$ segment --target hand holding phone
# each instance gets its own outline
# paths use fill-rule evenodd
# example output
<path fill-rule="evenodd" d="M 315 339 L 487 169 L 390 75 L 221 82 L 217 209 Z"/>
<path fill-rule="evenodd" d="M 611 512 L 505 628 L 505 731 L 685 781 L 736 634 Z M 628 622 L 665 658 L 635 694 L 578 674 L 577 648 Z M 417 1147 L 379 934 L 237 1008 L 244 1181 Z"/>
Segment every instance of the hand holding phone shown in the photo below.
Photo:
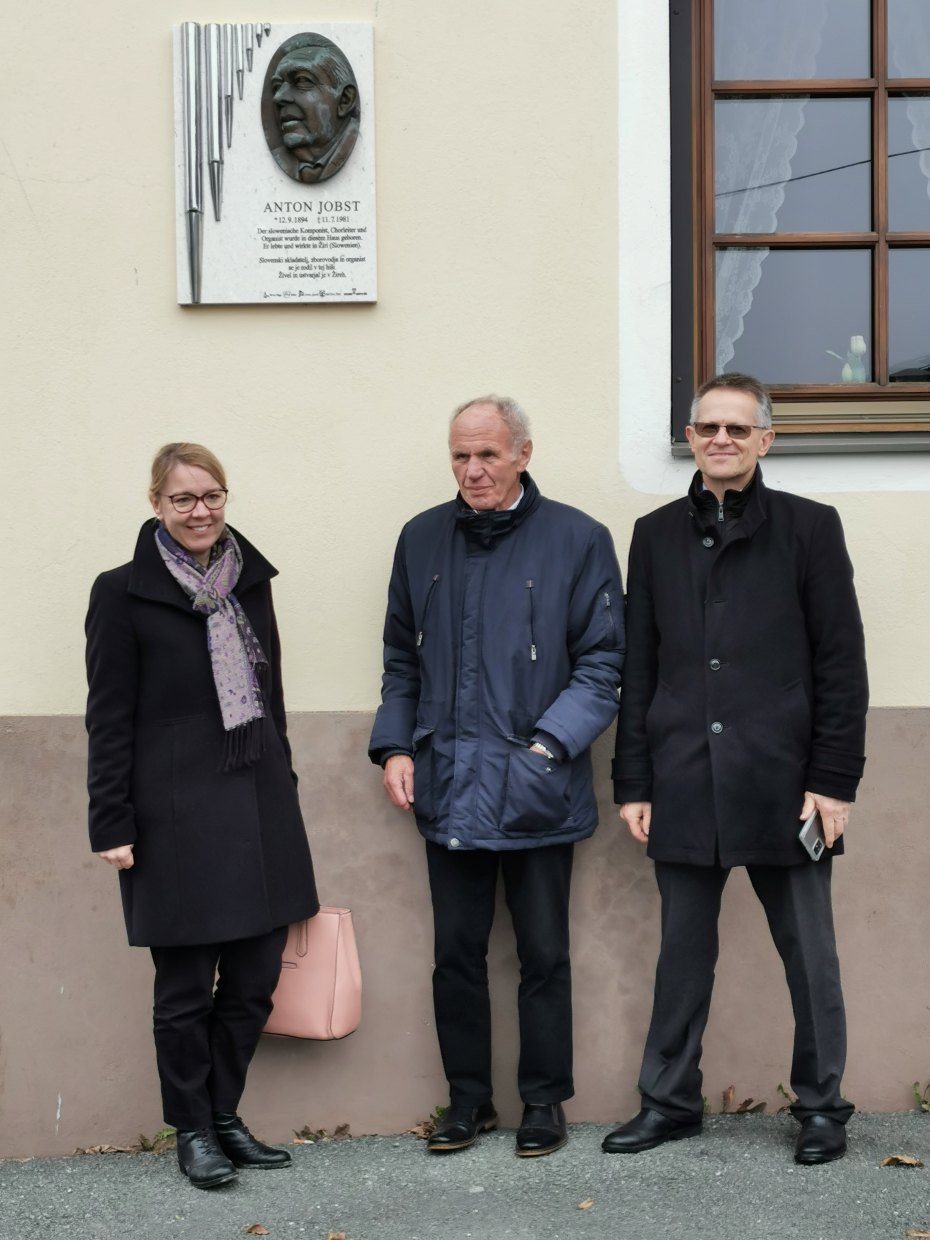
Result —
<path fill-rule="evenodd" d="M 798 839 L 813 861 L 818 861 L 827 847 L 819 811 L 815 811 L 806 819 L 799 833 Z"/>

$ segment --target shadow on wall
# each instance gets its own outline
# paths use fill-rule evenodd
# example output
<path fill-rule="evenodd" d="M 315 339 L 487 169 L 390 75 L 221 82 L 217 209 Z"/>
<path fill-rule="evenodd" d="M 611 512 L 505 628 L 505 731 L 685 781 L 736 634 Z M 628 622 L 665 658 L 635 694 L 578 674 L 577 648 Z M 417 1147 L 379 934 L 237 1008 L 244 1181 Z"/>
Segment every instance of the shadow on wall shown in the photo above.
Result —
<path fill-rule="evenodd" d="M 85 837 L 84 730 L 78 718 L 4 719 L 0 779 L 6 795 L 0 832 L 0 940 L 4 945 L 0 999 L 0 1156 L 70 1153 L 77 1147 L 130 1143 L 163 1125 L 151 1041 L 151 962 L 147 950 L 127 948 L 114 873 L 90 854 Z M 371 718 L 365 714 L 297 715 L 289 723 L 323 902 L 353 907 L 364 973 L 364 1012 L 361 1030 L 339 1043 L 309 1043 L 263 1038 L 241 1110 L 266 1140 L 283 1141 L 305 1126 L 331 1131 L 346 1122 L 354 1135 L 405 1131 L 448 1100 L 433 1029 L 430 983 L 432 928 L 422 843 L 410 818 L 391 809 L 365 753 Z M 846 1094 L 863 1109 L 900 1110 L 913 1106 L 912 1081 L 930 1077 L 925 1035 L 927 994 L 914 983 L 914 962 L 923 959 L 930 931 L 923 815 L 930 796 L 930 711 L 884 710 L 870 715 L 869 763 L 851 827 L 849 853 L 834 870 L 835 909 L 850 1029 Z M 613 1122 L 637 1110 L 636 1078 L 650 1010 L 658 934 L 658 905 L 650 864 L 617 821 L 609 800 L 609 736 L 594 752 L 602 790 L 601 829 L 576 851 L 572 922 L 577 1093 L 566 1109 L 570 1120 Z M 792 1019 L 781 967 L 746 877 L 737 871 L 726 888 L 717 989 L 705 1042 L 705 1092 L 715 1110 L 726 1087 L 778 1107 L 778 1082 L 789 1083 Z M 494 1014 L 496 1099 L 504 1125 L 517 1123 L 516 957 L 506 909 L 501 901 L 489 958 Z"/>

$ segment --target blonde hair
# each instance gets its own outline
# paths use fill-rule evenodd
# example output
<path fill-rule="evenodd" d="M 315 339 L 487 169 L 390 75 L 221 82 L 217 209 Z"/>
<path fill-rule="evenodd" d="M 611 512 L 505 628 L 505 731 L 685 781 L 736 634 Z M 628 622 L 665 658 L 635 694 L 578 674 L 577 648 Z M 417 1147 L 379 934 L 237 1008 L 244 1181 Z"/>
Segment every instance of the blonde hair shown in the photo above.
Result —
<path fill-rule="evenodd" d="M 182 465 L 201 468 L 212 476 L 222 489 L 227 487 L 226 475 L 222 465 L 214 454 L 203 445 L 186 442 L 168 443 L 158 450 L 152 462 L 149 495 L 151 502 L 160 493 L 168 475 L 175 466 Z"/>

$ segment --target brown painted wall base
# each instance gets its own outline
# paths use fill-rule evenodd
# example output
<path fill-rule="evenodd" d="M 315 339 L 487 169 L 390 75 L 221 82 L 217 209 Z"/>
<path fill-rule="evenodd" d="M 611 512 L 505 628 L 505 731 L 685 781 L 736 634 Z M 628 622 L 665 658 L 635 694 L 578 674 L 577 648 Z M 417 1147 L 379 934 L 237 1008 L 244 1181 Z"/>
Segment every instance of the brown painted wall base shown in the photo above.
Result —
<path fill-rule="evenodd" d="M 4 789 L 0 842 L 0 1157 L 54 1154 L 102 1143 L 124 1144 L 162 1125 L 150 1030 L 151 957 L 126 946 L 114 873 L 89 853 L 85 835 L 84 732 L 77 717 L 0 719 L 0 787 Z M 371 717 L 359 714 L 304 714 L 289 721 L 323 902 L 353 907 L 365 974 L 362 1029 L 341 1043 L 318 1044 L 263 1038 L 241 1109 L 256 1132 L 278 1142 L 305 1125 L 317 1130 L 348 1122 L 353 1134 L 401 1132 L 448 1100 L 433 1031 L 430 984 L 431 920 L 422 844 L 411 819 L 391 809 L 364 754 Z M 872 712 L 867 772 L 850 829 L 848 854 L 834 869 L 835 909 L 849 1020 L 847 1095 L 865 1110 L 900 1110 L 912 1106 L 911 1082 L 930 1079 L 925 956 L 930 935 L 927 824 L 930 784 L 930 710 L 883 710 Z M 607 784 L 609 742 L 604 739 L 595 754 L 604 798 L 601 829 L 577 850 L 573 911 L 576 1095 L 566 1108 L 570 1120 L 609 1122 L 637 1110 L 636 1079 L 649 1013 L 658 938 L 658 904 L 650 863 L 616 822 Z M 792 1021 L 781 967 L 745 873 L 736 872 L 727 888 L 721 922 L 721 956 L 714 1004 L 704 1044 L 705 1094 L 716 1111 L 723 1088 L 778 1106 L 777 1085 L 789 1079 Z M 506 910 L 501 904 L 489 960 L 494 1010 L 496 1099 L 505 1124 L 516 1122 L 516 958 Z"/>

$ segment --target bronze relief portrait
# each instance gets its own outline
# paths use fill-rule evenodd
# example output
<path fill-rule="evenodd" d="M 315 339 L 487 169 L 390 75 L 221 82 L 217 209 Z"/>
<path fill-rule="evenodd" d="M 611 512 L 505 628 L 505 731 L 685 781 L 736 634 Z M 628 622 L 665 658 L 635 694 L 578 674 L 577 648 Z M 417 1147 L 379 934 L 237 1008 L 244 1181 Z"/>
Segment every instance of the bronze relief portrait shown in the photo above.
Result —
<path fill-rule="evenodd" d="M 312 184 L 328 180 L 342 168 L 350 157 L 358 136 L 360 115 L 359 91 L 351 64 L 338 46 L 321 34 L 306 32 L 288 38 L 275 52 L 269 64 L 262 91 L 261 112 L 264 135 L 272 156 L 280 168 L 295 181 Z"/>

